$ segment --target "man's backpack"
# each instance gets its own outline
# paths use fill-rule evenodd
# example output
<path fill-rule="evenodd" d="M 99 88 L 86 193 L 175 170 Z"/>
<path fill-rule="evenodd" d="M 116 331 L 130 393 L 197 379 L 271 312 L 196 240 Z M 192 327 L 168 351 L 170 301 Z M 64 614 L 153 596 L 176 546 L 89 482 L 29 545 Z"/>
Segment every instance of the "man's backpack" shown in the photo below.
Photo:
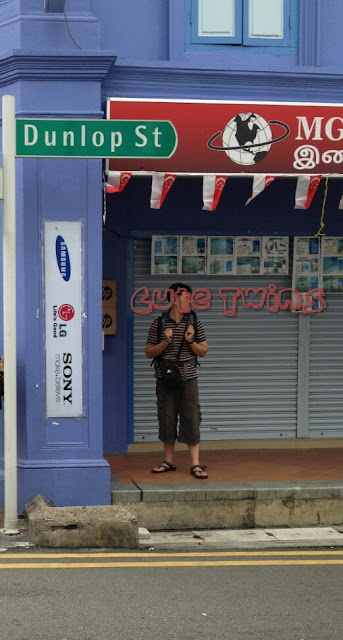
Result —
<path fill-rule="evenodd" d="M 161 342 L 163 332 L 165 327 L 165 322 L 170 312 L 167 311 L 157 318 L 157 329 L 158 341 Z M 197 341 L 197 316 L 194 310 L 191 310 L 189 314 L 187 314 L 189 318 L 188 321 L 188 325 L 192 325 L 194 328 L 194 340 Z M 158 369 L 159 365 L 162 360 L 162 354 L 152 360 L 151 365 Z M 200 363 L 198 361 L 197 356 L 194 356 L 195 365 L 200 367 Z"/>

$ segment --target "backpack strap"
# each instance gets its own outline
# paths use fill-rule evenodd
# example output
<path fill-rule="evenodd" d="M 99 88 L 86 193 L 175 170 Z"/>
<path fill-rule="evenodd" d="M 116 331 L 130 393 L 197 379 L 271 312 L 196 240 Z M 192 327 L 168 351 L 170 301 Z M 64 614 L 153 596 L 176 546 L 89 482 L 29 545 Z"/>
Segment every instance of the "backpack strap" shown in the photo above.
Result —
<path fill-rule="evenodd" d="M 168 312 L 164 312 L 162 315 L 158 316 L 157 321 L 157 333 L 159 342 L 161 341 L 163 330 L 164 332 L 165 322 L 165 321 L 168 315 Z"/>
<path fill-rule="evenodd" d="M 194 338 L 196 342 L 197 340 L 197 315 L 195 311 L 193 310 L 192 309 L 189 315 L 190 317 L 190 322 L 189 322 L 194 328 Z"/>
<path fill-rule="evenodd" d="M 192 309 L 189 315 L 190 319 L 189 324 L 193 326 L 194 328 L 194 339 L 196 343 L 197 341 L 197 315 L 195 311 L 193 310 Z M 196 355 L 195 357 L 195 362 L 196 366 L 200 366 L 200 363 L 198 362 L 198 358 Z"/>
<path fill-rule="evenodd" d="M 163 312 L 163 314 L 157 317 L 157 330 L 158 342 L 161 342 L 162 335 L 164 330 L 166 317 L 168 316 L 168 312 Z M 156 370 L 162 357 L 161 355 L 154 358 L 153 358 L 150 364 L 150 366 L 154 366 Z"/>
<path fill-rule="evenodd" d="M 2 371 L 0 371 L 0 409 L 2 409 L 2 396 L 4 396 L 4 372 Z"/>

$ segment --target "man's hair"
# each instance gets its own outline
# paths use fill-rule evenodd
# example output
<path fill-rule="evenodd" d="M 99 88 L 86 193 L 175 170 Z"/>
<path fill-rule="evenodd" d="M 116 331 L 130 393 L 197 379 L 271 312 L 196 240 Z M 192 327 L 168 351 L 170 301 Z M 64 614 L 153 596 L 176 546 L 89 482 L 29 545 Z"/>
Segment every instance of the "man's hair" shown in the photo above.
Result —
<path fill-rule="evenodd" d="M 167 293 L 168 297 L 168 301 L 170 301 L 170 290 L 173 290 L 175 294 L 178 290 L 178 289 L 182 289 L 186 290 L 190 294 L 192 294 L 192 290 L 190 286 L 180 282 L 176 282 L 178 283 L 173 283 L 173 284 L 169 286 L 169 289 Z"/>

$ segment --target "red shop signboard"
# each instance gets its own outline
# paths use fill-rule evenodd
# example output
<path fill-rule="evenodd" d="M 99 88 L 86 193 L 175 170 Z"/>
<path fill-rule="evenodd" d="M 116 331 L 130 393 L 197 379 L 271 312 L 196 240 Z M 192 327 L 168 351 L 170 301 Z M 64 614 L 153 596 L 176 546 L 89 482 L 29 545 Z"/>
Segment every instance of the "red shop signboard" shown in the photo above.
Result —
<path fill-rule="evenodd" d="M 121 123 L 135 121 L 130 136 L 130 152 L 121 133 L 114 135 L 113 153 L 108 162 L 108 170 L 121 171 L 142 171 L 179 173 L 252 174 L 343 174 L 343 104 L 282 103 L 215 101 L 125 99 L 109 98 L 107 105 L 107 118 Z"/>

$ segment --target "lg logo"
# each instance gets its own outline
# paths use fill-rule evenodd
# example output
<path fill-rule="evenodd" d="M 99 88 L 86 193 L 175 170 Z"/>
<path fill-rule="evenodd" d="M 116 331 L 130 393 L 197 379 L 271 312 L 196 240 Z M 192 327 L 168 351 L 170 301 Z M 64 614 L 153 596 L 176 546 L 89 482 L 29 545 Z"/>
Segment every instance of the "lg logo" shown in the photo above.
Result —
<path fill-rule="evenodd" d="M 75 311 L 72 305 L 68 304 L 64 304 L 60 306 L 58 310 L 58 314 L 61 320 L 65 321 L 69 321 L 74 318 L 75 312 Z"/>

